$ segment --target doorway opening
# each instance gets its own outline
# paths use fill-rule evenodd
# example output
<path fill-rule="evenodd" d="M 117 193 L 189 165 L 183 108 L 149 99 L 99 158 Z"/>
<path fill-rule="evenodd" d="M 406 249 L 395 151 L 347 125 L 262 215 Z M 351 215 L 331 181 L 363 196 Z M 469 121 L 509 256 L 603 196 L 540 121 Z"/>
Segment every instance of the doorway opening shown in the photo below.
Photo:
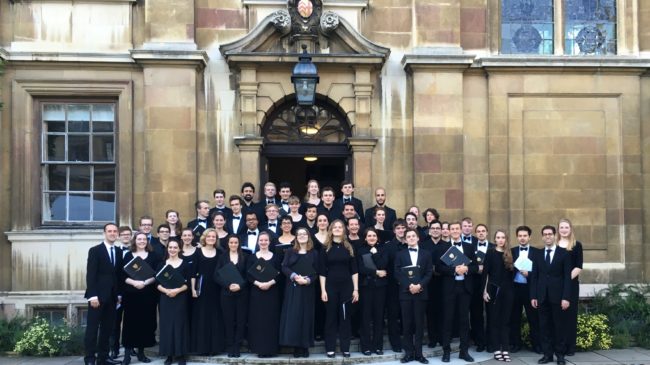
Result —
<path fill-rule="evenodd" d="M 322 157 L 312 162 L 305 161 L 302 157 L 267 157 L 268 173 L 268 181 L 272 181 L 278 184 L 282 182 L 287 182 L 291 184 L 293 193 L 301 199 L 306 195 L 306 182 L 313 179 L 318 180 L 321 187 L 329 186 L 333 188 L 335 192 L 340 192 L 341 182 L 346 179 L 346 170 L 348 170 L 348 162 L 346 157 Z"/>

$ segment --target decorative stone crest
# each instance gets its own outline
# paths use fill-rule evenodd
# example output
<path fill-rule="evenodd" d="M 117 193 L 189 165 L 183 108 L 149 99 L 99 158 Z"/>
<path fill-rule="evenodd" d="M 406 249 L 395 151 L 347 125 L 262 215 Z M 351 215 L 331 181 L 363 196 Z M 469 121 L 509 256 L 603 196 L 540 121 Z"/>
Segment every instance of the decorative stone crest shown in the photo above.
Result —
<path fill-rule="evenodd" d="M 313 12 L 313 5 L 311 1 L 309 0 L 301 0 L 298 2 L 297 9 L 299 14 L 304 18 L 309 18 L 310 16 Z"/>
<path fill-rule="evenodd" d="M 513 37 L 513 42 L 518 52 L 529 53 L 536 53 L 541 42 L 542 38 L 538 30 L 532 26 L 528 25 L 522 25 L 515 33 Z"/>
<path fill-rule="evenodd" d="M 291 21 L 289 13 L 287 10 L 277 10 L 271 14 L 272 19 L 271 21 L 275 28 L 283 34 L 288 34 L 291 29 Z"/>
<path fill-rule="evenodd" d="M 604 44 L 606 37 L 599 29 L 594 26 L 587 26 L 581 29 L 576 38 L 576 42 L 578 45 L 581 53 L 588 54 L 592 54 L 597 52 Z"/>
<path fill-rule="evenodd" d="M 340 22 L 338 14 L 331 11 L 327 11 L 322 14 L 320 21 L 320 29 L 324 34 L 328 34 L 335 30 L 339 25 Z"/>
<path fill-rule="evenodd" d="M 288 0 L 288 11 L 290 15 L 291 27 L 291 41 L 294 42 L 300 39 L 308 39 L 315 41 L 318 37 L 319 24 L 322 12 L 322 0 Z"/>

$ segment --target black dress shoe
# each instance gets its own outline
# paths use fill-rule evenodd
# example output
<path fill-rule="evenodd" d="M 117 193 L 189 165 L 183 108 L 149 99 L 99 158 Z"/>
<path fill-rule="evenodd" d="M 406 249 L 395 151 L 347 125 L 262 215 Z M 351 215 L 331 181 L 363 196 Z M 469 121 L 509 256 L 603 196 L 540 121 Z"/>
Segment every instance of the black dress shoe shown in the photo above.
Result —
<path fill-rule="evenodd" d="M 329 352 L 325 354 L 327 355 L 326 356 L 329 358 L 335 358 L 335 353 L 333 352 Z"/>
<path fill-rule="evenodd" d="M 403 350 L 399 347 L 392 347 L 392 351 L 396 353 L 401 353 L 402 351 Z"/>
<path fill-rule="evenodd" d="M 378 351 L 377 349 L 375 353 L 378 355 L 382 355 L 384 354 L 383 350 L 379 349 Z"/>
<path fill-rule="evenodd" d="M 549 363 L 553 361 L 553 357 L 544 356 L 538 360 L 538 364 L 545 364 Z"/>
<path fill-rule="evenodd" d="M 146 356 L 143 351 L 142 352 L 138 352 L 137 357 L 138 360 L 143 363 L 150 363 L 152 360 L 147 357 Z"/>
<path fill-rule="evenodd" d="M 450 362 L 450 352 L 448 351 L 444 351 L 442 357 L 442 362 Z"/>
<path fill-rule="evenodd" d="M 565 358 L 558 358 L 557 363 L 557 365 L 565 365 L 566 363 L 564 359 Z"/>
<path fill-rule="evenodd" d="M 121 364 L 124 365 L 129 365 L 131 363 L 131 359 L 130 355 L 126 354 L 125 355 L 125 356 Z"/>
<path fill-rule="evenodd" d="M 404 356 L 400 359 L 401 364 L 402 363 L 407 363 L 413 361 L 413 357 L 409 356 L 410 355 L 406 355 Z"/>
<path fill-rule="evenodd" d="M 164 362 L 164 365 L 171 365 L 172 363 L 172 356 L 168 356 Z"/>
<path fill-rule="evenodd" d="M 474 358 L 470 356 L 468 352 L 460 352 L 459 357 L 461 359 L 467 362 L 474 362 Z"/>
<path fill-rule="evenodd" d="M 483 352 L 485 350 L 485 346 L 483 345 L 477 345 L 476 350 L 476 352 Z"/>
<path fill-rule="evenodd" d="M 569 352 L 568 352 L 564 355 L 569 356 L 574 356 L 575 354 L 575 352 L 573 351 Z"/>
<path fill-rule="evenodd" d="M 372 353 L 371 351 L 367 350 L 363 351 L 362 354 L 366 356 L 370 356 Z"/>
<path fill-rule="evenodd" d="M 420 357 L 416 357 L 415 360 L 423 364 L 427 364 L 430 362 L 423 356 L 418 356 Z"/>
<path fill-rule="evenodd" d="M 122 363 L 121 361 L 108 358 L 104 360 L 103 363 L 109 365 L 118 365 Z"/>
<path fill-rule="evenodd" d="M 343 352 L 342 354 L 344 358 L 350 358 L 351 355 L 350 352 Z"/>

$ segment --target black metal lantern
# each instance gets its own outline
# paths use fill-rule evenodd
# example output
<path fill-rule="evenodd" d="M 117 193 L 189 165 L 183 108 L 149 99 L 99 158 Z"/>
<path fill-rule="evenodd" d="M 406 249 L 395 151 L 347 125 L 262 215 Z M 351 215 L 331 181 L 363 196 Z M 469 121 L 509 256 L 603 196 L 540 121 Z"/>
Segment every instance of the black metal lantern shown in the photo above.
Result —
<path fill-rule="evenodd" d="M 311 62 L 312 58 L 306 51 L 306 45 L 302 46 L 303 51 L 299 58 L 299 62 L 294 67 L 291 79 L 294 86 L 298 105 L 305 106 L 314 106 L 316 85 L 319 81 L 319 78 L 316 66 Z"/>

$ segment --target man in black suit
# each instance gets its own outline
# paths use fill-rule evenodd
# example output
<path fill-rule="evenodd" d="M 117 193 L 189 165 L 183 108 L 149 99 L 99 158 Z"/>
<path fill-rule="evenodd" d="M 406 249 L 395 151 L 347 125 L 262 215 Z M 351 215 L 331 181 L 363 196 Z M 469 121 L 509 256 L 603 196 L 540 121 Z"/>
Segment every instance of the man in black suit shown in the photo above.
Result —
<path fill-rule="evenodd" d="M 244 182 L 241 187 L 241 197 L 243 201 L 242 208 L 242 213 L 246 213 L 249 211 L 255 211 L 256 204 L 254 202 L 255 190 L 255 186 L 250 182 Z"/>
<path fill-rule="evenodd" d="M 442 325 L 443 321 L 442 288 L 442 279 L 439 273 L 435 272 L 428 286 L 428 297 L 426 313 L 427 313 L 428 347 L 434 348 L 438 342 L 442 345 Z M 432 262 L 437 262 L 442 254 L 440 250 L 442 243 L 447 243 L 442 238 L 441 234 L 442 230 L 441 222 L 437 220 L 432 220 L 429 225 L 428 238 L 418 245 L 419 247 L 430 252 L 432 257 Z"/>
<path fill-rule="evenodd" d="M 267 182 L 264 186 L 264 195 L 259 202 L 255 204 L 254 209 L 261 224 L 266 223 L 267 218 L 265 214 L 267 205 L 273 205 L 280 206 L 280 200 L 276 198 L 277 189 L 275 184 L 272 182 Z"/>
<path fill-rule="evenodd" d="M 400 362 L 405 363 L 415 360 L 424 364 L 430 363 L 422 354 L 422 344 L 424 328 L 424 316 L 428 295 L 427 290 L 428 284 L 432 277 L 433 268 L 431 255 L 429 251 L 418 249 L 419 235 L 417 230 L 408 228 L 405 234 L 407 249 L 397 253 L 394 265 L 394 270 L 399 286 L 399 298 L 402 317 L 402 343 L 405 353 Z M 412 271 L 406 267 L 417 266 L 419 271 L 418 278 Z M 409 279 L 409 274 L 413 275 L 413 278 Z"/>
<path fill-rule="evenodd" d="M 375 218 L 375 208 L 379 207 L 383 207 L 385 209 L 386 217 L 384 224 L 384 229 L 390 229 L 393 225 L 397 218 L 395 210 L 385 205 L 386 199 L 386 194 L 385 189 L 380 187 L 375 190 L 375 195 L 376 205 L 366 210 L 364 215 L 365 221 L 367 227 L 373 227 L 376 223 Z"/>
<path fill-rule="evenodd" d="M 543 351 L 543 356 L 537 363 L 545 364 L 553 361 L 553 353 L 555 353 L 558 365 L 565 365 L 564 353 L 565 349 L 564 339 L 563 312 L 576 303 L 570 303 L 571 289 L 571 277 L 572 263 L 569 255 L 565 249 L 555 245 L 555 227 L 546 225 L 542 229 L 542 235 L 545 246 L 542 254 L 536 256 L 534 260 L 530 283 L 530 291 L 531 305 L 539 311 L 541 343 Z"/>
<path fill-rule="evenodd" d="M 336 199 L 335 204 L 337 210 L 342 211 L 344 207 L 344 204 L 349 203 L 353 204 L 355 210 L 357 215 L 360 220 L 360 223 L 365 223 L 363 207 L 362 201 L 357 198 L 353 196 L 354 190 L 354 186 L 352 182 L 348 180 L 344 180 L 341 184 L 341 191 L 343 194 L 341 198 Z"/>
<path fill-rule="evenodd" d="M 279 203 L 280 212 L 280 216 L 286 215 L 290 213 L 289 203 L 289 199 L 292 195 L 292 189 L 290 183 L 286 182 L 281 182 L 279 185 L 280 205 Z"/>
<path fill-rule="evenodd" d="M 259 221 L 256 214 L 253 212 L 247 212 L 245 215 L 245 222 L 246 228 L 240 236 L 241 248 L 246 252 L 251 253 L 256 253 L 259 249 L 258 241 L 260 232 L 263 232 L 259 228 Z M 273 251 L 273 249 L 277 244 L 277 235 L 271 231 L 267 231 L 269 234 L 271 240 L 269 250 Z"/>
<path fill-rule="evenodd" d="M 388 265 L 387 267 L 389 280 L 387 287 L 386 304 L 387 326 L 387 330 L 392 351 L 397 353 L 402 351 L 401 331 L 400 320 L 399 288 L 395 276 L 394 270 L 396 257 L 399 252 L 406 249 L 405 237 L 406 225 L 404 219 L 397 219 L 392 226 L 396 236 L 391 241 L 384 243 L 384 251 L 388 258 Z"/>
<path fill-rule="evenodd" d="M 514 283 L 514 292 L 513 311 L 511 315 L 510 336 L 511 352 L 516 353 L 522 348 L 521 330 L 522 310 L 524 308 L 529 325 L 531 342 L 535 352 L 541 352 L 539 337 L 539 323 L 537 310 L 531 306 L 529 280 L 529 272 L 524 270 L 520 270 L 516 268 Z M 539 253 L 539 249 L 533 247 L 529 244 L 532 232 L 531 228 L 524 225 L 516 228 L 516 234 L 519 245 L 511 249 L 513 260 L 516 263 L 520 256 L 526 257 L 532 261 Z"/>
<path fill-rule="evenodd" d="M 318 214 L 326 214 L 330 222 L 336 219 L 340 218 L 341 211 L 336 209 L 334 205 L 335 198 L 334 191 L 332 187 L 327 186 L 322 189 L 321 196 L 321 201 L 318 206 Z"/>
<path fill-rule="evenodd" d="M 209 219 L 208 226 L 212 228 L 212 222 L 213 214 L 218 211 L 224 214 L 226 219 L 230 218 L 232 214 L 232 210 L 225 205 L 225 197 L 226 193 L 225 190 L 219 188 L 213 191 L 213 195 L 215 203 L 215 206 L 209 210 L 208 219 Z"/>
<path fill-rule="evenodd" d="M 469 265 L 448 266 L 440 258 L 436 266 L 436 271 L 441 274 L 443 282 L 442 292 L 444 296 L 443 302 L 444 312 L 443 339 L 443 362 L 450 362 L 450 345 L 454 320 L 458 319 L 460 342 L 460 349 L 459 358 L 469 362 L 475 361 L 469 354 L 469 309 L 471 296 L 474 288 L 472 274 L 478 273 L 474 246 L 470 243 L 461 242 L 461 222 L 454 222 L 449 225 L 451 243 L 443 243 L 439 250 L 444 254 L 454 244 L 470 261 Z"/>
<path fill-rule="evenodd" d="M 208 227 L 208 217 L 210 209 L 208 200 L 197 200 L 194 205 L 197 213 L 197 218 L 187 223 L 187 227 L 192 229 L 193 233 L 193 242 L 198 244 L 203 233 Z"/>
<path fill-rule="evenodd" d="M 116 305 L 121 301 L 121 287 L 118 277 L 118 273 L 123 267 L 122 249 L 113 246 L 118 237 L 118 225 L 111 223 L 104 225 L 104 238 L 103 242 L 89 249 L 88 253 L 86 277 L 86 288 L 85 297 L 88 303 L 87 325 L 84 338 L 85 352 L 84 360 L 86 365 L 95 365 L 97 360 L 97 365 L 117 364 L 121 362 L 108 358 L 109 340 L 116 319 Z"/>
<path fill-rule="evenodd" d="M 485 303 L 483 299 L 483 290 L 481 286 L 482 281 L 481 278 L 483 271 L 483 263 L 478 260 L 479 251 L 484 259 L 488 249 L 494 249 L 495 245 L 488 241 L 488 228 L 485 224 L 481 223 L 476 226 L 475 230 L 477 241 L 474 247 L 477 256 L 478 272 L 473 275 L 474 288 L 470 304 L 470 325 L 471 329 L 470 336 L 473 340 L 476 346 L 476 351 L 481 352 L 485 350 L 486 343 L 488 338 L 487 329 L 485 325 Z"/>
<path fill-rule="evenodd" d="M 473 220 L 469 217 L 464 217 L 461 222 L 461 239 L 463 243 L 468 243 L 473 244 L 475 247 L 479 239 L 473 235 Z"/>
<path fill-rule="evenodd" d="M 265 222 L 260 225 L 261 231 L 269 231 L 274 234 L 278 235 L 282 233 L 279 220 L 278 221 L 279 213 L 279 207 L 275 204 L 268 204 L 265 208 Z"/>
<path fill-rule="evenodd" d="M 243 204 L 243 200 L 240 196 L 232 195 L 229 199 L 229 203 L 232 210 L 232 214 L 227 220 L 226 225 L 226 229 L 229 233 L 240 236 L 246 230 L 245 219 L 242 210 Z"/>
<path fill-rule="evenodd" d="M 139 226 L 138 231 L 146 234 L 148 240 L 150 244 L 156 241 L 156 239 L 153 235 L 152 233 L 153 225 L 153 219 L 151 216 L 145 215 L 140 217 L 139 222 Z"/>

